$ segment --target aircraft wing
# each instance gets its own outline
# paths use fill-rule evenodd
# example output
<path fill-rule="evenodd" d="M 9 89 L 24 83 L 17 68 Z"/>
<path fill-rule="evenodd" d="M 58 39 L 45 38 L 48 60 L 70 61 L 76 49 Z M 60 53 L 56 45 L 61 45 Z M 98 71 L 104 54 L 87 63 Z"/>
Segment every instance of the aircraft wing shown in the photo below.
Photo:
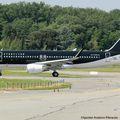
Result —
<path fill-rule="evenodd" d="M 62 59 L 60 60 L 54 60 L 42 62 L 37 62 L 33 64 L 38 65 L 44 65 L 45 66 L 47 70 L 52 70 L 61 69 L 62 65 L 66 63 L 71 63 L 72 65 L 72 63 L 71 59 Z"/>
<path fill-rule="evenodd" d="M 47 71 L 51 70 L 56 71 L 54 70 L 61 69 L 63 65 L 64 64 L 68 64 L 66 63 L 71 64 L 73 64 L 73 61 L 78 59 L 80 54 L 81 54 L 82 50 L 80 50 L 75 56 L 75 57 L 67 59 L 52 60 L 50 61 L 38 62 L 30 64 L 27 65 L 27 70 L 30 74 L 31 73 L 35 72 L 33 73 L 37 72 L 35 73 L 40 72 Z"/>
<path fill-rule="evenodd" d="M 37 62 L 33 64 L 40 65 L 44 65 L 48 71 L 49 70 L 61 69 L 61 68 L 63 64 L 68 64 L 66 63 L 71 64 L 73 64 L 73 61 L 78 59 L 79 57 L 79 56 L 83 50 L 83 49 L 79 51 L 75 56 L 75 57 L 67 59 L 51 60 L 51 61 Z"/>

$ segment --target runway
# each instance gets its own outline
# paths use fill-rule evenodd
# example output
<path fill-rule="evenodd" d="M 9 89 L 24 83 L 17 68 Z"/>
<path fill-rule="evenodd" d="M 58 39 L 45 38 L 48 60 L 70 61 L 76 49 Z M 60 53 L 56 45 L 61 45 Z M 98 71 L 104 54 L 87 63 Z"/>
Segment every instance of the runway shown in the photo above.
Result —
<path fill-rule="evenodd" d="M 46 91 L 1 91 L 0 94 L 0 120 L 74 120 L 86 120 L 84 119 L 91 120 L 91 119 L 98 120 L 106 120 L 110 119 L 115 120 L 119 120 L 120 118 L 120 101 L 119 103 L 120 97 L 120 77 L 119 73 L 98 73 L 98 75 L 94 75 L 87 76 L 90 74 L 86 73 L 83 74 L 87 77 L 83 76 L 80 78 L 56 78 L 48 77 L 50 78 L 45 77 L 46 79 L 50 79 L 55 80 L 63 79 L 67 82 L 71 82 L 72 83 L 72 87 L 73 88 L 69 89 L 60 90 L 60 92 Z M 36 77 L 36 79 L 41 78 L 45 78 L 43 77 Z M 13 76 L 9 76 L 12 79 Z M 7 76 L 3 76 L 3 77 L 7 77 Z"/>

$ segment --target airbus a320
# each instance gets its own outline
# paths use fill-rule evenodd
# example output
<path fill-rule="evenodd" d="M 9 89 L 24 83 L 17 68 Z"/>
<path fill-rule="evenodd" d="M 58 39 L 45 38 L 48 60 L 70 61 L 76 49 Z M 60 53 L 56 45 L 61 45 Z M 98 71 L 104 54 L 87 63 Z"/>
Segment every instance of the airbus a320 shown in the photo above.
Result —
<path fill-rule="evenodd" d="M 49 51 L 31 50 L 22 50 L 18 51 L 6 50 L 1 50 L 0 53 L 0 66 L 1 72 L 2 70 L 2 68 L 6 66 L 9 67 L 26 67 L 28 73 L 38 73 L 51 70 L 53 71 L 52 74 L 53 77 L 57 77 L 59 76 L 59 72 L 58 74 L 57 70 L 65 68 L 91 68 L 110 65 L 117 64 L 119 64 L 120 62 L 120 38 L 110 49 L 103 51 L 89 51 L 83 50 L 83 49 L 77 52 L 78 51 Z M 1 75 L 2 75 L 2 72 L 1 73 L 0 71 Z"/>

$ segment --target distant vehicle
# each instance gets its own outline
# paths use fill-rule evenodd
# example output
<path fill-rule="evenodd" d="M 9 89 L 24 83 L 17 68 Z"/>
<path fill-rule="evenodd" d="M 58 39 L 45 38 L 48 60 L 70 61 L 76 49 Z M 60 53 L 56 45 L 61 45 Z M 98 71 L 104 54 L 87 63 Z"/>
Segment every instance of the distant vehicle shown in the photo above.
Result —
<path fill-rule="evenodd" d="M 30 51 L 26 50 L 14 51 L 8 50 L 10 51 L 5 50 L 1 50 L 0 53 L 0 69 L 2 70 L 2 67 L 6 66 L 11 67 L 9 66 L 15 67 L 17 66 L 26 67 L 27 71 L 30 73 L 38 73 L 51 70 L 53 71 L 52 76 L 54 77 L 58 77 L 59 75 L 59 74 L 56 70 L 62 69 L 65 68 L 91 68 L 103 66 L 116 64 L 120 63 L 120 38 L 110 49 L 103 51 L 84 51 L 83 49 L 78 52 L 79 51 L 44 51 L 34 50 Z M 1 73 L 2 76 L 2 71 Z"/>

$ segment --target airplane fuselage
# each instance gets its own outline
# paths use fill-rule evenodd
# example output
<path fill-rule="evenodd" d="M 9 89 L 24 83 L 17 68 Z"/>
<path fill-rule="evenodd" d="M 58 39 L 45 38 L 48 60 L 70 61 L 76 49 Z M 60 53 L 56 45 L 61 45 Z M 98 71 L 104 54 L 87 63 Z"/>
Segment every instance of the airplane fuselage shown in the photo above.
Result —
<path fill-rule="evenodd" d="M 21 64 L 26 64 L 38 62 L 47 61 L 63 59 L 69 59 L 74 57 L 77 53 L 77 51 L 38 51 L 34 50 L 30 51 L 25 50 L 19 51 L 5 50 L 1 50 L 0 53 L 0 64 L 19 64 L 23 65 Z M 96 61 L 104 59 L 109 62 L 108 58 L 119 54 L 115 52 L 96 51 L 83 51 L 80 55 L 78 59 L 73 61 L 72 64 L 82 64 Z M 70 64 L 72 63 L 67 63 Z"/>
<path fill-rule="evenodd" d="M 55 77 L 58 77 L 59 73 L 55 71 L 63 68 L 87 68 L 104 66 L 116 64 L 120 64 L 120 38 L 110 49 L 103 51 L 83 51 L 83 49 L 78 52 L 76 51 L 47 51 L 31 50 L 29 51 L 25 50 L 19 51 L 5 50 L 1 50 L 0 53 L 0 69 L 1 69 L 5 66 L 10 67 L 8 66 L 13 66 L 18 67 L 15 65 L 18 65 L 20 67 L 26 67 L 26 70 L 30 73 L 37 73 L 46 71 L 51 70 L 53 71 L 52 75 Z"/>

